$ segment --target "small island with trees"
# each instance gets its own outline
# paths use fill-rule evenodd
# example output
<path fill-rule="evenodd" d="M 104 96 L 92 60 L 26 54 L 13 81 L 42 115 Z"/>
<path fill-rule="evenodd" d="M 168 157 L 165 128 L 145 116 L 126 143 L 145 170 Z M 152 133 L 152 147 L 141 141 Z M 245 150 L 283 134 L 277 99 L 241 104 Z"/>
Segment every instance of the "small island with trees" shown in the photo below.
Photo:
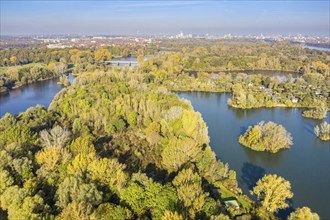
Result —
<path fill-rule="evenodd" d="M 293 143 L 291 134 L 281 125 L 279 125 L 273 122 L 264 123 L 264 121 L 260 121 L 257 125 L 253 126 L 254 127 L 250 126 L 245 133 L 239 137 L 239 143 L 244 146 L 256 151 L 267 151 L 273 153 L 275 153 L 282 149 L 290 148 Z"/>
<path fill-rule="evenodd" d="M 329 141 L 330 139 L 330 124 L 329 124 L 325 121 L 320 124 L 321 125 L 316 125 L 314 129 L 314 132 L 317 137 L 324 141 Z"/>

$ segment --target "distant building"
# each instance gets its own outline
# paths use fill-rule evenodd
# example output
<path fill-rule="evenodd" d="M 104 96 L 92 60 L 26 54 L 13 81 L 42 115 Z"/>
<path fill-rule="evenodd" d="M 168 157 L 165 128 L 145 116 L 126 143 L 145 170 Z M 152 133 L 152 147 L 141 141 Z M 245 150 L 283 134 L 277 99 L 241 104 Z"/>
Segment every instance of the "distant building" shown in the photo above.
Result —
<path fill-rule="evenodd" d="M 298 99 L 297 98 L 293 98 L 292 97 L 291 102 L 295 104 L 298 103 Z"/>

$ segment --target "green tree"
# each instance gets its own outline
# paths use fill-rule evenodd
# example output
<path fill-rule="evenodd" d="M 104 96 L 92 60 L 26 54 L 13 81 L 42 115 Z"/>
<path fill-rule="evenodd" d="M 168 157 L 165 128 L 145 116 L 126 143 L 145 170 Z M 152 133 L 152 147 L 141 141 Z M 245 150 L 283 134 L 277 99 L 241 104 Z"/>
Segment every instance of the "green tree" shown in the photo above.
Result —
<path fill-rule="evenodd" d="M 86 205 L 89 205 L 96 206 L 100 204 L 102 200 L 102 197 L 103 193 L 99 191 L 98 190 L 95 184 L 91 183 L 86 183 L 79 177 L 68 176 L 64 180 L 59 186 L 57 191 L 56 194 L 56 201 L 57 199 L 56 205 L 62 209 L 69 205 L 70 203 L 74 202 L 77 204 L 82 203 Z"/>
<path fill-rule="evenodd" d="M 110 203 L 101 203 L 96 210 L 96 215 L 97 219 L 108 220 L 122 220 L 131 219 L 131 213 L 128 209 L 121 206 Z"/>

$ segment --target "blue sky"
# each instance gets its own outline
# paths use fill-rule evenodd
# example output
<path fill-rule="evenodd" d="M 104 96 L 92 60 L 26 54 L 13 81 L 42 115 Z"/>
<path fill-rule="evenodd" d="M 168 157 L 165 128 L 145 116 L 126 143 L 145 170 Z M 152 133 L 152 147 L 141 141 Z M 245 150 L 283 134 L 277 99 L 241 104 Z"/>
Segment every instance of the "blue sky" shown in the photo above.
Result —
<path fill-rule="evenodd" d="M 228 33 L 239 34 L 294 34 L 299 33 L 312 35 L 329 35 L 329 1 L 325 0 L 265 1 L 215 1 L 175 1 L 171 0 L 163 1 L 85 1 L 33 1 L 23 0 L 19 1 L 1 0 L 1 34 L 62 34 L 66 33 L 75 34 L 157 34 L 162 33 L 171 34 L 180 32 L 198 34 L 224 34 Z"/>

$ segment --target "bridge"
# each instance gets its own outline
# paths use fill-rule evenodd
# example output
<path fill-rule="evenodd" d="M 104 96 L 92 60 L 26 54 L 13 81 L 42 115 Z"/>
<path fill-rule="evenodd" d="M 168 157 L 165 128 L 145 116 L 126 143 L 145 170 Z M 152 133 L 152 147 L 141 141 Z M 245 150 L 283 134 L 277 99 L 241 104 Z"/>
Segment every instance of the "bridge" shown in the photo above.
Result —
<path fill-rule="evenodd" d="M 106 66 L 107 65 L 116 66 L 129 66 L 138 65 L 138 62 L 136 61 L 118 61 L 112 60 L 114 61 L 105 61 Z"/>

